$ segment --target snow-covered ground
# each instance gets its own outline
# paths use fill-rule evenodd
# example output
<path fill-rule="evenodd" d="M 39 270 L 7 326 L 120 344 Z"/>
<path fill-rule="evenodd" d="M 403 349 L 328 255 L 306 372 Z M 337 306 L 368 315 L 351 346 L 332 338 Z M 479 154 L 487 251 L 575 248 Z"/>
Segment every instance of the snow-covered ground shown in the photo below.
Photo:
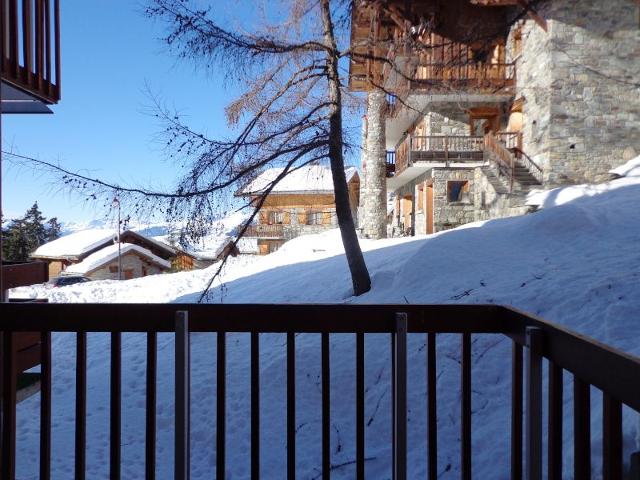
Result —
<path fill-rule="evenodd" d="M 533 194 L 530 201 L 543 208 L 532 215 L 471 224 L 448 232 L 422 237 L 361 242 L 373 282 L 372 291 L 357 298 L 351 295 L 348 271 L 337 231 L 295 239 L 275 253 L 248 263 L 232 259 L 209 296 L 209 302 L 246 303 L 344 302 L 353 303 L 489 303 L 513 305 L 640 356 L 640 176 L 629 176 L 596 186 L 579 186 Z M 494 479 L 509 477 L 510 342 L 501 336 L 473 336 L 473 478 Z M 51 302 L 194 302 L 217 265 L 206 270 L 123 281 L 94 282 L 51 290 L 32 290 L 32 295 L 48 294 Z M 283 478 L 286 464 L 285 351 L 283 336 L 272 334 L 261 336 L 262 474 L 267 479 Z M 390 479 L 390 444 L 389 341 L 386 335 L 370 335 L 366 342 L 366 478 Z M 214 477 L 215 454 L 215 334 L 193 334 L 192 339 L 192 474 L 195 479 Z M 320 340 L 318 335 L 297 336 L 297 467 L 299 479 L 319 478 L 320 454 Z M 355 405 L 354 336 L 334 334 L 331 345 L 332 377 L 332 452 L 333 478 L 349 479 L 354 477 L 355 439 Z M 228 370 L 227 479 L 249 478 L 249 336 L 231 333 L 228 343 Z M 126 334 L 123 341 L 123 478 L 140 478 L 144 456 L 144 335 Z M 459 336 L 440 334 L 438 348 L 438 403 L 439 467 L 443 478 L 459 478 Z M 69 478 L 74 461 L 68 447 L 73 444 L 75 336 L 66 334 L 54 335 L 53 450 L 54 478 Z M 88 477 L 108 478 L 108 334 L 89 335 Z M 409 478 L 425 478 L 426 399 L 424 335 L 409 335 Z M 158 459 L 159 479 L 172 476 L 172 446 L 173 342 L 171 334 L 159 336 Z M 37 395 L 18 405 L 19 478 L 37 478 L 38 402 Z M 593 476 L 600 474 L 601 395 L 592 391 Z M 640 448 L 638 415 L 625 410 L 624 444 L 626 457 Z M 565 421 L 565 474 L 572 476 L 571 419 Z M 569 416 L 571 377 L 565 373 L 565 413 Z"/>

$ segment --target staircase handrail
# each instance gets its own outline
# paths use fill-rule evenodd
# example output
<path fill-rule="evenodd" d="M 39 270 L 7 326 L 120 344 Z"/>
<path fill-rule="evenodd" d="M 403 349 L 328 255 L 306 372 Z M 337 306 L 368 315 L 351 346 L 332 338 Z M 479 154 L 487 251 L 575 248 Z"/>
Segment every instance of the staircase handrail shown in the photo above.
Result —
<path fill-rule="evenodd" d="M 528 155 L 524 151 L 517 147 L 513 148 L 515 152 L 517 157 L 522 161 L 524 165 L 535 179 L 541 184 L 543 183 L 543 169 Z"/>
<path fill-rule="evenodd" d="M 484 135 L 485 144 L 485 148 L 494 155 L 489 155 L 489 160 L 496 164 L 498 171 L 509 179 L 509 192 L 513 191 L 515 163 L 515 157 L 497 138 L 493 132 L 489 132 Z"/>

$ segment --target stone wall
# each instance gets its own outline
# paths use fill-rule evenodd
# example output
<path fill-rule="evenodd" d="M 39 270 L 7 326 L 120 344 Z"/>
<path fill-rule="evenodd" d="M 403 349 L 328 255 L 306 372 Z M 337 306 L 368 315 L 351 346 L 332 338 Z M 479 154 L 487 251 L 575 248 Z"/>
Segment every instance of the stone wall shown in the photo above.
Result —
<path fill-rule="evenodd" d="M 474 180 L 474 169 L 465 168 L 455 169 L 433 168 L 432 173 L 434 192 L 434 231 L 439 231 L 454 228 L 463 224 L 469 223 L 475 221 L 475 207 L 473 199 L 475 195 L 476 187 Z M 468 181 L 468 191 L 463 200 L 458 202 L 449 202 L 447 195 L 447 183 L 450 181 Z"/>
<path fill-rule="evenodd" d="M 538 12 L 547 20 L 547 33 L 532 20 L 527 20 L 522 31 L 522 53 L 517 60 L 517 97 L 524 96 L 524 150 L 544 168 L 546 186 L 606 180 L 608 170 L 640 153 L 640 98 L 638 94 L 640 73 L 640 30 L 638 26 L 638 4 L 633 0 L 556 0 L 539 3 Z"/>
<path fill-rule="evenodd" d="M 525 214 L 531 211 L 531 207 L 525 206 L 526 195 L 498 194 L 492 184 L 484 173 L 482 168 L 476 168 L 474 172 L 474 182 L 473 199 L 475 210 L 475 216 L 474 221 L 487 220 L 497 218 L 501 218 Z"/>
<path fill-rule="evenodd" d="M 464 122 L 455 120 L 440 113 L 432 112 L 428 112 L 424 118 L 425 136 L 438 136 L 442 135 L 453 136 L 466 136 L 470 134 L 470 128 L 469 124 Z"/>

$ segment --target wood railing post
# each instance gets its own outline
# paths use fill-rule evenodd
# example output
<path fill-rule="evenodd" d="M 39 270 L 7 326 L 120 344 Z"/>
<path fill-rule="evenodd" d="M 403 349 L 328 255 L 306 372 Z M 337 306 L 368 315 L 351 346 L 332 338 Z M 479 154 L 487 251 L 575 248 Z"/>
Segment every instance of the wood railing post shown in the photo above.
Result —
<path fill-rule="evenodd" d="M 175 317 L 175 480 L 188 480 L 190 476 L 189 460 L 190 456 L 189 433 L 190 421 L 189 417 L 190 407 L 190 381 L 189 334 L 188 311 L 177 311 Z"/>
<path fill-rule="evenodd" d="M 536 327 L 527 327 L 525 332 L 527 349 L 525 358 L 526 380 L 526 445 L 525 449 L 526 455 L 526 480 L 540 480 L 542 476 L 542 358 L 541 354 L 542 346 L 542 330 Z"/>
<path fill-rule="evenodd" d="M 3 336 L 2 353 L 2 437 L 2 445 L 1 452 L 2 464 L 1 468 L 2 480 L 15 480 L 15 474 L 16 432 L 16 374 L 15 333 L 11 332 L 4 332 Z"/>
<path fill-rule="evenodd" d="M 393 480 L 406 480 L 407 466 L 407 396 L 406 392 L 407 384 L 407 329 L 408 317 L 406 313 L 397 313 L 395 320 L 395 332 L 393 333 L 394 345 L 393 351 L 394 357 L 393 394 L 394 400 L 393 404 L 394 408 L 393 416 L 394 420 L 394 443 Z"/>

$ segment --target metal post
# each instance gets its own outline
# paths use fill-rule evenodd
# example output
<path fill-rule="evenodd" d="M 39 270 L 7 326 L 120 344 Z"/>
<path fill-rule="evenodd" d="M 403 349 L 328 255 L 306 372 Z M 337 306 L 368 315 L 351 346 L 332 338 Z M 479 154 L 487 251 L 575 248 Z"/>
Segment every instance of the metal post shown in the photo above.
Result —
<path fill-rule="evenodd" d="M 536 327 L 527 327 L 525 333 L 527 347 L 525 360 L 526 378 L 526 432 L 525 436 L 526 444 L 525 448 L 526 456 L 526 480 L 541 480 L 542 476 L 542 358 L 541 354 L 542 344 L 542 330 Z"/>
<path fill-rule="evenodd" d="M 175 318 L 175 480 L 188 480 L 190 476 L 190 446 L 189 442 L 190 422 L 189 416 L 190 410 L 190 361 L 189 356 L 190 350 L 188 316 L 188 311 L 177 311 Z"/>
<path fill-rule="evenodd" d="M 393 351 L 394 355 L 394 382 L 393 386 L 394 408 L 394 463 L 393 480 L 406 480 L 407 466 L 407 351 L 407 329 L 408 317 L 406 313 L 397 313 L 395 318 L 394 347 Z"/>

